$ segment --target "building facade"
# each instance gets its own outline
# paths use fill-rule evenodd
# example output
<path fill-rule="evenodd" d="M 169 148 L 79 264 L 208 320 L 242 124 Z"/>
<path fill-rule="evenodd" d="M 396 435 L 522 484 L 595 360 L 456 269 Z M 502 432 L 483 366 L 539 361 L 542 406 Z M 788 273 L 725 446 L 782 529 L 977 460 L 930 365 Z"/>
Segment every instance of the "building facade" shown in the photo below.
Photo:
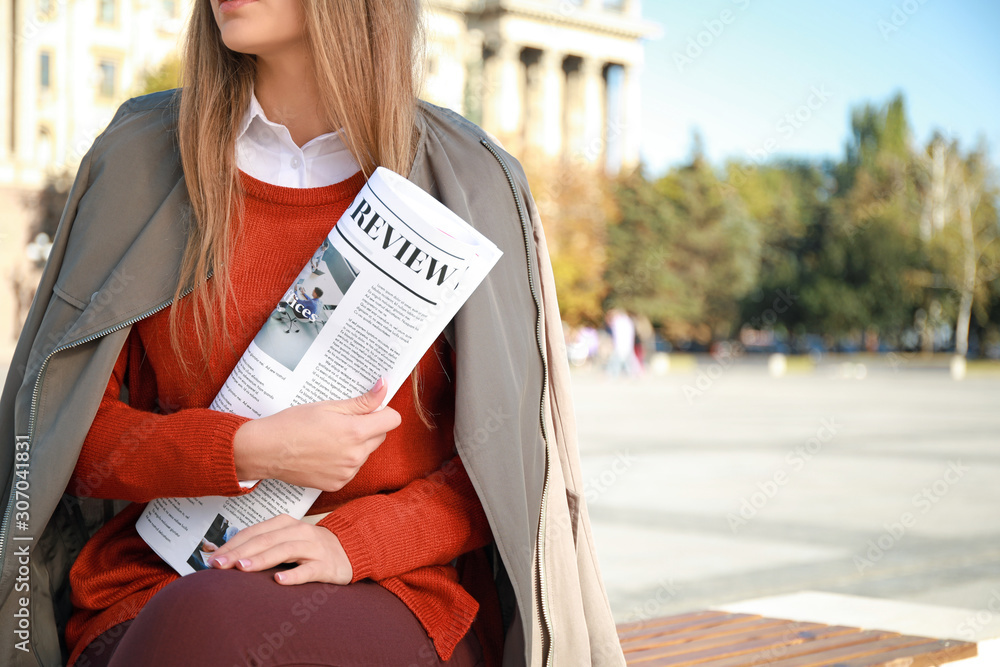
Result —
<path fill-rule="evenodd" d="M 429 0 L 425 3 L 427 55 L 424 77 L 424 95 L 429 100 L 459 111 L 495 135 L 517 156 L 571 159 L 616 171 L 636 166 L 639 162 L 641 89 L 640 79 L 643 62 L 643 41 L 658 29 L 641 18 L 640 0 Z"/>
<path fill-rule="evenodd" d="M 130 96 L 145 72 L 156 67 L 167 55 L 176 51 L 182 27 L 192 0 L 5 0 L 0 15 L 0 30 L 3 46 L 0 61 L 0 183 L 9 187 L 39 187 L 47 172 L 60 165 L 73 170 L 98 134 L 104 129 L 119 104 Z"/>
<path fill-rule="evenodd" d="M 176 51 L 184 20 L 193 0 L 0 0 L 0 212 L 0 349 L 17 334 L 38 273 L 38 247 L 30 248 L 34 256 L 26 254 L 27 232 L 36 214 L 35 201 L 48 176 L 59 172 L 73 173 L 96 136 L 105 128 L 120 103 L 131 96 L 144 73 L 156 67 L 167 55 Z"/>

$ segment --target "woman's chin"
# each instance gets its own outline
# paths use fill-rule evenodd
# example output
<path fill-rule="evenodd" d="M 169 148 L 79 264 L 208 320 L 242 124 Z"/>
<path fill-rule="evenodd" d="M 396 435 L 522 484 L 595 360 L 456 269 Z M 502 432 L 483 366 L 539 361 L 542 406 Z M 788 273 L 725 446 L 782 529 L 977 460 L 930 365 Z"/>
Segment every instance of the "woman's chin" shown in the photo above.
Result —
<path fill-rule="evenodd" d="M 236 52 L 251 55 L 256 55 L 263 47 L 262 41 L 259 36 L 252 33 L 256 31 L 243 30 L 240 26 L 232 25 L 227 25 L 221 32 L 222 41 L 229 50 Z"/>

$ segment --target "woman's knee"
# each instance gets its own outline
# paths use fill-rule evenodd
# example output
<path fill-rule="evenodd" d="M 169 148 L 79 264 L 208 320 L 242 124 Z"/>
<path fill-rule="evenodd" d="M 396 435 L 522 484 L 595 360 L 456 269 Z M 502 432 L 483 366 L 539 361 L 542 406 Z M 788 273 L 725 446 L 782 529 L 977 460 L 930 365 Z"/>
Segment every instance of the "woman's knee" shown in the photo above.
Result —
<path fill-rule="evenodd" d="M 184 637 L 193 641 L 202 636 L 213 637 L 217 636 L 220 623 L 233 616 L 234 609 L 253 604 L 255 589 L 268 585 L 277 585 L 266 572 L 250 573 L 232 570 L 204 570 L 181 578 L 169 584 L 156 594 L 143 608 L 133 624 L 132 632 L 142 632 L 143 626 L 162 630 L 167 627 L 179 637 Z"/>

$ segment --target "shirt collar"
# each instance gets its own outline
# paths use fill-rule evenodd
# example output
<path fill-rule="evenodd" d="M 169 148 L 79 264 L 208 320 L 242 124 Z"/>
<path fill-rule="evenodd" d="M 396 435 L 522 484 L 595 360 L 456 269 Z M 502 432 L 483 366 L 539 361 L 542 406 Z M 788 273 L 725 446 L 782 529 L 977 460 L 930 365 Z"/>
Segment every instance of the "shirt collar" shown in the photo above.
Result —
<path fill-rule="evenodd" d="M 250 138 L 255 136 L 259 138 L 262 133 L 270 132 L 282 143 L 292 149 L 299 149 L 292 139 L 286 126 L 268 119 L 254 92 L 252 92 L 250 102 L 241 121 L 236 139 L 238 145 L 250 131 Z M 303 151 L 312 146 L 319 144 L 333 144 L 334 150 L 344 147 L 340 132 L 330 132 L 316 137 L 300 147 Z"/>
<path fill-rule="evenodd" d="M 265 123 L 268 122 L 261 106 L 254 93 L 252 93 L 250 103 L 245 111 L 238 130 L 236 139 L 238 143 L 247 131 L 252 121 L 259 116 Z"/>

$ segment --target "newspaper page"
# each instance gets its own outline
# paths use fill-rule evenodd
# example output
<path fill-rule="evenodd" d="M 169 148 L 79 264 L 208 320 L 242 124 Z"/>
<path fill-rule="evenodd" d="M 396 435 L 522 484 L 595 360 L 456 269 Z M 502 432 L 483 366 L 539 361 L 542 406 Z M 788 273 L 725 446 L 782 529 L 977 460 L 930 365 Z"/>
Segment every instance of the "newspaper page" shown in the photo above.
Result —
<path fill-rule="evenodd" d="M 431 196 L 396 173 L 378 167 L 280 301 L 229 376 L 210 408 L 251 418 L 269 416 L 289 406 L 330 399 L 345 399 L 364 394 L 383 376 L 388 388 L 385 406 L 453 316 L 497 262 L 501 254 L 494 244 Z M 321 492 L 274 480 L 240 482 L 247 487 L 257 484 L 251 493 L 236 497 L 167 498 L 150 501 L 137 523 L 137 531 L 156 553 L 182 575 L 206 568 L 209 556 L 239 530 L 284 512 L 301 519 Z"/>

